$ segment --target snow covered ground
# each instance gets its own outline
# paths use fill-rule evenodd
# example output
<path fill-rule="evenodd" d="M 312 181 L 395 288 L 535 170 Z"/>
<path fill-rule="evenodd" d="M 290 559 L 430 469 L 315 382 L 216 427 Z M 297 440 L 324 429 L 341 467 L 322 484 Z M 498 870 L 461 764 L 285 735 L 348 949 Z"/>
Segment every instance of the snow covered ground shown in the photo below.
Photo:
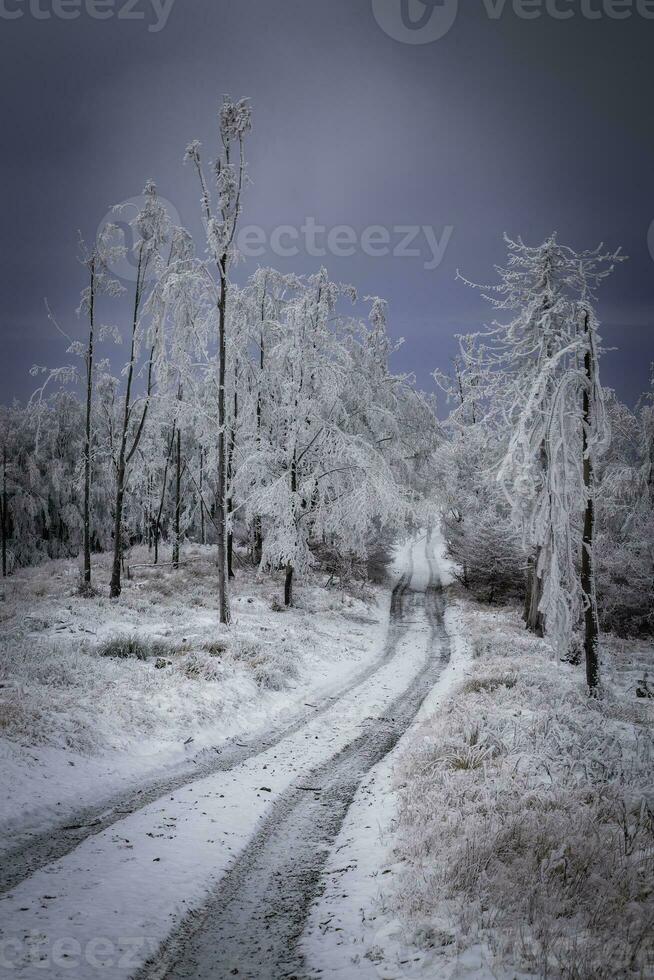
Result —
<path fill-rule="evenodd" d="M 325 868 L 322 896 L 312 910 L 302 944 L 312 975 L 403 980 L 411 977 L 482 980 L 511 980 L 522 977 L 608 978 L 654 976 L 654 751 L 651 702 L 637 699 L 638 680 L 652 663 L 652 650 L 640 644 L 609 640 L 604 654 L 605 696 L 601 702 L 588 701 L 581 669 L 554 662 L 542 641 L 526 635 L 517 612 L 480 606 L 460 595 L 446 612 L 447 626 L 459 650 L 454 691 L 445 677 L 422 709 L 419 721 L 360 788 Z"/>
<path fill-rule="evenodd" d="M 2 900 L 3 955 L 12 966 L 12 975 L 25 979 L 46 974 L 50 977 L 78 976 L 129 977 L 192 908 L 201 908 L 212 886 L 219 881 L 291 785 L 357 742 L 374 717 L 386 725 L 385 713 L 416 680 L 435 664 L 426 621 L 411 618 L 404 633 L 395 637 L 392 658 L 336 702 L 333 707 L 269 749 L 230 772 L 214 774 L 144 808 L 81 843 L 75 850 L 29 877 Z M 425 589 L 428 576 L 423 561 L 414 574 Z"/>
<path fill-rule="evenodd" d="M 217 581 L 212 550 L 192 546 L 183 557 L 196 559 L 181 568 L 136 569 L 118 601 L 107 599 L 108 557 L 98 558 L 95 577 L 100 595 L 90 600 L 77 597 L 78 564 L 68 561 L 52 562 L 20 572 L 7 581 L 5 599 L 0 605 L 2 634 L 0 664 L 0 849 L 12 848 L 22 838 L 72 818 L 83 807 L 176 768 L 189 768 L 206 752 L 245 732 L 251 734 L 311 713 L 312 707 L 371 665 L 381 649 L 388 618 L 389 589 L 372 589 L 361 598 L 336 589 L 325 590 L 317 578 L 298 590 L 296 608 L 283 612 L 273 610 L 281 586 L 269 578 L 262 584 L 253 572 L 240 571 L 233 587 L 234 624 L 228 635 L 217 618 Z M 118 638 L 137 639 L 152 656 L 143 661 L 99 656 L 103 645 Z M 129 559 L 136 564 L 149 560 L 140 548 Z M 171 664 L 157 670 L 157 652 Z"/>
<path fill-rule="evenodd" d="M 309 585 L 298 594 L 298 609 L 275 613 L 271 588 L 242 573 L 235 589 L 236 624 L 228 637 L 215 621 L 213 569 L 205 554 L 192 566 L 132 580 L 121 603 L 76 599 L 65 562 L 19 576 L 4 613 L 10 639 L 3 703 L 4 797 L 5 812 L 16 825 L 33 792 L 39 797 L 26 826 L 41 828 L 145 774 L 175 770 L 236 733 L 244 740 L 280 721 L 297 723 L 229 768 L 195 778 L 122 815 L 46 862 L 0 899 L 0 968 L 23 980 L 41 977 L 173 978 L 276 977 L 283 962 L 294 976 L 371 980 L 510 980 L 548 976 L 583 980 L 654 977 L 654 754 L 652 703 L 636 695 L 653 653 L 646 645 L 608 639 L 603 656 L 604 698 L 588 700 L 581 668 L 553 661 L 544 642 L 526 633 L 516 610 L 477 605 L 453 585 L 437 534 L 433 560 L 423 541 L 410 544 L 397 555 L 395 595 L 379 588 L 369 601 Z M 170 665 L 157 671 L 152 661 L 101 658 L 100 644 L 117 634 L 168 645 Z M 48 703 L 44 677 L 58 676 Z"/>

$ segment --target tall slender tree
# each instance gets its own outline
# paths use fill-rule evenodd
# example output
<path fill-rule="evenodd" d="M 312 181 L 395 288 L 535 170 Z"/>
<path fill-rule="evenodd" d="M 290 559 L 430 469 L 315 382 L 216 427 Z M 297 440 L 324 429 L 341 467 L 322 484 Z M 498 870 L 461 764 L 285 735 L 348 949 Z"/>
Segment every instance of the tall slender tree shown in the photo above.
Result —
<path fill-rule="evenodd" d="M 130 332 L 130 349 L 125 371 L 126 378 L 117 452 L 115 458 L 114 542 L 110 594 L 113 599 L 121 595 L 121 569 L 123 549 L 123 509 L 129 466 L 139 446 L 149 409 L 154 377 L 154 358 L 158 337 L 146 337 L 145 318 L 147 313 L 148 279 L 160 273 L 161 251 L 170 236 L 170 221 L 163 206 L 159 202 L 155 184 L 149 180 L 144 190 L 143 206 L 132 223 L 135 233 L 136 278 Z M 145 366 L 146 376 L 146 388 L 140 411 L 135 410 L 140 400 L 134 399 L 133 389 L 141 348 L 145 345 L 149 352 Z"/>
<path fill-rule="evenodd" d="M 194 165 L 200 182 L 203 214 L 209 251 L 217 274 L 217 281 L 214 288 L 218 319 L 218 453 L 216 498 L 219 587 L 219 614 L 221 623 L 229 624 L 231 616 L 229 599 L 228 568 L 227 442 L 228 418 L 226 395 L 227 335 L 229 292 L 229 270 L 234 254 L 235 237 L 241 210 L 241 201 L 245 178 L 244 140 L 251 127 L 251 112 L 248 100 L 233 101 L 225 96 L 220 114 L 219 134 L 221 143 L 221 150 L 213 168 L 216 201 L 215 205 L 205 174 L 201 157 L 201 144 L 196 141 L 188 146 L 186 156 Z"/>
<path fill-rule="evenodd" d="M 88 332 L 86 348 L 83 354 L 85 369 L 85 424 L 84 447 L 83 552 L 83 586 L 86 591 L 90 591 L 92 584 L 91 559 L 91 540 L 92 536 L 91 517 L 92 471 L 94 375 L 94 362 L 97 326 L 96 319 L 98 297 L 102 294 L 118 296 L 124 289 L 109 273 L 109 268 L 117 250 L 113 242 L 114 228 L 109 225 L 103 227 L 90 253 L 80 238 L 81 260 L 87 270 L 89 282 L 82 295 L 78 314 L 85 314 L 88 320 Z"/>
<path fill-rule="evenodd" d="M 584 518 L 582 549 L 581 586 L 583 599 L 585 632 L 584 644 L 587 684 L 593 694 L 599 686 L 599 629 L 593 549 L 595 526 L 594 495 L 595 491 L 594 478 L 593 439 L 595 424 L 593 412 L 601 402 L 597 362 L 594 340 L 596 329 L 590 309 L 581 308 L 581 316 L 583 323 L 585 383 L 583 387 L 583 438 L 582 442 L 583 462 L 583 481 L 586 498 Z"/>

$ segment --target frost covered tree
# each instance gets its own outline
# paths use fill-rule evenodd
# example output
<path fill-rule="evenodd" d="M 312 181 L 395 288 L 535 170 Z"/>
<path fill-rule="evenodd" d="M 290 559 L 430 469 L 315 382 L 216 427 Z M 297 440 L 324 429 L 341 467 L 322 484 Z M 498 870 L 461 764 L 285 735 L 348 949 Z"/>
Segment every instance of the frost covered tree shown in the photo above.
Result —
<path fill-rule="evenodd" d="M 129 357 L 123 371 L 125 382 L 122 410 L 114 458 L 115 474 L 114 541 L 110 596 L 117 599 L 121 592 L 121 566 L 123 550 L 123 514 L 126 486 L 131 462 L 136 453 L 143 433 L 152 395 L 154 360 L 158 337 L 147 330 L 150 311 L 148 301 L 152 294 L 151 278 L 162 274 L 162 251 L 169 239 L 170 219 L 159 201 L 155 184 L 150 180 L 145 186 L 143 206 L 131 222 L 135 237 L 134 251 L 136 263 L 136 277 L 129 340 Z M 144 350 L 145 393 L 142 397 L 134 398 L 134 384 Z"/>
<path fill-rule="evenodd" d="M 167 433 L 159 445 L 166 444 L 160 500 L 154 522 L 155 546 L 155 563 L 157 559 L 167 476 L 170 468 L 174 475 L 173 529 L 173 564 L 179 565 L 181 543 L 194 517 L 194 508 L 184 506 L 182 499 L 183 481 L 193 480 L 189 460 L 196 451 L 195 441 L 202 436 L 208 415 L 215 416 L 210 407 L 208 396 L 212 387 L 214 363 L 210 353 L 212 331 L 214 326 L 213 307 L 208 299 L 203 265 L 196 258 L 192 239 L 184 229 L 175 229 L 170 259 L 153 295 L 152 306 L 157 342 L 154 355 L 158 385 L 157 400 L 159 415 L 165 420 L 161 429 Z M 203 493 L 196 483 L 196 491 Z"/>
<path fill-rule="evenodd" d="M 507 239 L 509 258 L 506 268 L 498 269 L 500 283 L 485 294 L 495 309 L 513 314 L 507 322 L 495 321 L 487 331 L 474 338 L 475 347 L 490 372 L 486 395 L 505 420 L 510 437 L 498 474 L 530 562 L 525 616 L 528 626 L 538 632 L 546 632 L 560 651 L 567 654 L 573 628 L 582 610 L 585 620 L 589 687 L 596 688 L 597 619 L 592 562 L 593 497 L 593 466 L 610 439 L 599 381 L 597 321 L 593 308 L 595 292 L 622 256 L 599 249 L 579 253 L 560 245 L 554 235 L 535 248 Z"/>
<path fill-rule="evenodd" d="M 484 295 L 495 311 L 511 313 L 510 319 L 504 323 L 494 322 L 489 330 L 478 338 L 472 338 L 479 348 L 479 355 L 492 369 L 488 377 L 492 386 L 487 391 L 492 410 L 505 412 L 507 426 L 516 429 L 522 412 L 536 386 L 544 382 L 540 400 L 551 399 L 553 382 L 549 375 L 549 366 L 570 317 L 568 288 L 571 271 L 571 255 L 552 236 L 539 246 L 529 248 L 520 239 L 514 241 L 505 236 L 508 252 L 507 267 L 496 267 L 500 283 L 484 288 Z M 541 634 L 543 630 L 541 556 L 542 544 L 536 540 L 528 557 L 527 588 L 525 606 L 525 621 L 532 631 Z M 545 482 L 549 466 L 547 439 L 543 437 L 532 460 L 532 472 L 524 477 L 533 488 Z M 533 405 L 535 415 L 540 411 L 539 406 Z"/>
<path fill-rule="evenodd" d="M 484 365 L 479 363 L 469 338 L 461 337 L 461 355 L 454 359 L 451 375 L 437 370 L 433 376 L 452 408 L 443 425 L 443 437 L 434 454 L 435 480 L 442 513 L 442 527 L 449 555 L 455 562 L 462 585 L 487 602 L 492 602 L 505 596 L 522 594 L 524 574 L 524 554 L 519 533 L 513 523 L 510 509 L 497 481 L 497 472 L 507 446 L 508 436 L 506 428 L 488 408 L 484 395 L 487 379 Z"/>
<path fill-rule="evenodd" d="M 81 500 L 79 475 L 82 445 L 80 435 L 83 430 L 83 413 L 81 405 L 72 392 L 58 391 L 48 397 L 33 400 L 23 407 L 16 405 L 3 411 L 0 453 L 6 465 L 2 467 L 7 490 L 3 495 L 3 508 L 5 519 L 5 552 L 8 572 L 15 567 L 35 563 L 43 558 L 76 555 L 81 551 Z"/>
<path fill-rule="evenodd" d="M 367 401 L 364 386 L 367 379 L 356 369 L 361 367 L 362 346 L 372 340 L 359 323 L 358 339 L 351 321 L 336 315 L 338 299 L 352 291 L 330 281 L 324 271 L 294 284 L 292 296 L 284 303 L 280 319 L 269 324 L 265 362 L 256 395 L 265 404 L 264 421 L 243 440 L 236 484 L 248 514 L 261 519 L 264 526 L 261 566 L 285 569 L 284 602 L 292 605 L 294 578 L 316 564 L 315 549 L 335 547 L 353 554 L 365 554 L 368 534 L 375 520 L 385 524 L 403 520 L 403 492 L 394 477 L 390 460 L 384 449 L 390 418 Z"/>
<path fill-rule="evenodd" d="M 227 445 L 228 416 L 226 394 L 228 305 L 229 301 L 229 269 L 234 256 L 234 246 L 245 176 L 244 140 L 251 127 L 251 112 L 248 100 L 233 101 L 226 96 L 221 109 L 219 131 L 221 146 L 219 154 L 213 165 L 213 188 L 208 184 L 201 157 L 201 144 L 195 141 L 187 148 L 186 157 L 195 167 L 201 187 L 201 201 L 208 251 L 218 280 L 212 284 L 218 316 L 218 449 L 216 503 L 217 516 L 220 622 L 226 624 L 230 623 L 230 610 L 228 584 Z M 209 264 L 204 267 L 209 275 Z"/>

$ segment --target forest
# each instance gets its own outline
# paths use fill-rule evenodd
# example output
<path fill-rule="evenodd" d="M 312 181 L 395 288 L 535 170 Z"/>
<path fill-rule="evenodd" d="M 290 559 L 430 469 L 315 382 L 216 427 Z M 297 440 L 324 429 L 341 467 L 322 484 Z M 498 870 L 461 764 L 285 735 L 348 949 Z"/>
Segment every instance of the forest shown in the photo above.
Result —
<path fill-rule="evenodd" d="M 583 642 L 593 662 L 599 627 L 628 637 L 652 633 L 653 621 L 654 391 L 644 392 L 635 406 L 627 406 L 601 384 L 602 343 L 597 305 L 602 282 L 625 257 L 602 247 L 579 253 L 551 238 L 534 247 L 506 238 L 507 262 L 489 287 L 460 282 L 483 291 L 493 318 L 489 326 L 459 338 L 460 351 L 449 373 L 435 371 L 436 392 L 423 394 L 410 376 L 392 374 L 391 360 L 398 344 L 389 333 L 385 300 L 366 296 L 363 316 L 355 286 L 332 282 L 323 267 L 307 278 L 260 268 L 241 288 L 228 279 L 246 175 L 245 143 L 251 124 L 251 106 L 244 100 L 222 104 L 218 159 L 205 165 L 198 142 L 187 147 L 186 158 L 197 179 L 206 239 L 195 243 L 187 230 L 173 226 L 152 182 L 146 184 L 141 211 L 133 215 L 135 282 L 126 288 L 110 271 L 126 249 L 120 227 L 107 223 L 91 245 L 79 242 L 84 284 L 74 328 L 65 329 L 48 307 L 48 316 L 62 337 L 64 366 L 33 366 L 36 390 L 27 404 L 2 407 L 2 576 L 45 559 L 82 556 L 80 594 L 92 592 L 92 554 L 112 552 L 111 597 L 119 597 L 131 546 L 145 543 L 155 566 L 165 543 L 177 567 L 187 541 L 218 546 L 220 622 L 229 623 L 229 582 L 240 562 L 285 572 L 283 601 L 290 606 L 294 579 L 316 565 L 335 575 L 366 575 L 368 562 L 388 560 L 388 545 L 407 527 L 433 523 L 442 511 L 446 543 L 466 589 L 490 603 L 512 595 L 524 602 L 527 628 L 549 637 L 561 657 L 580 657 Z M 129 291 L 130 323 L 111 325 L 111 300 Z"/>
<path fill-rule="evenodd" d="M 57 364 L 33 364 L 31 398 L 0 407 L 3 659 L 0 689 L 0 736 L 7 783 L 0 821 L 6 832 L 2 956 L 25 978 L 47 961 L 52 976 L 65 976 L 72 955 L 80 976 L 234 976 L 461 976 L 488 977 L 645 978 L 653 960 L 652 937 L 651 653 L 654 628 L 654 384 L 630 405 L 601 381 L 612 352 L 602 339 L 602 286 L 628 260 L 617 245 L 573 249 L 553 233 L 539 244 L 504 235 L 505 258 L 481 285 L 458 273 L 458 287 L 484 297 L 488 321 L 456 337 L 458 354 L 444 371 L 435 352 L 430 392 L 394 366 L 401 346 L 387 301 L 332 279 L 326 267 L 301 275 L 264 267 L 240 276 L 236 243 L 249 177 L 250 100 L 224 97 L 214 146 L 188 145 L 183 176 L 195 186 L 201 237 L 175 224 L 151 179 L 130 212 L 119 206 L 93 242 L 79 241 L 77 310 L 43 312 L 62 352 Z M 30 910 L 41 938 L 25 940 L 23 915 Z M 94 943 L 107 933 L 105 957 L 98 966 Z M 114 271 L 128 257 L 132 281 Z M 72 954 L 56 951 L 72 937 Z"/>

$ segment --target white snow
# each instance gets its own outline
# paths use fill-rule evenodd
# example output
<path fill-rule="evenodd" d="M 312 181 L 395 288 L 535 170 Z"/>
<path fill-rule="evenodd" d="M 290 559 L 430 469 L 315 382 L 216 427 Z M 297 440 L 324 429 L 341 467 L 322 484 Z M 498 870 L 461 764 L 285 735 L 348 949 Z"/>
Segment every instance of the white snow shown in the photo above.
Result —
<path fill-rule="evenodd" d="M 544 642 L 526 633 L 517 612 L 478 605 L 453 592 L 445 615 L 454 648 L 453 667 L 431 694 L 416 721 L 392 754 L 373 770 L 356 797 L 326 864 L 321 898 L 313 905 L 302 942 L 310 976 L 392 980 L 516 980 L 544 975 L 544 955 L 552 976 L 616 977 L 633 955 L 641 968 L 651 968 L 652 859 L 647 815 L 653 807 L 651 703 L 635 698 L 636 681 L 652 662 L 652 650 L 606 637 L 603 670 L 607 682 L 602 702 L 588 701 L 582 670 L 553 662 Z M 535 853 L 542 848 L 540 871 Z"/>
<path fill-rule="evenodd" d="M 42 976 L 45 963 L 50 978 L 68 977 L 72 966 L 93 975 L 99 939 L 106 940 L 102 977 L 126 979 L 168 933 L 179 917 L 202 902 L 203 897 L 251 838 L 276 799 L 303 772 L 308 771 L 346 746 L 357 734 L 366 717 L 381 714 L 420 670 L 427 657 L 425 624 L 419 622 L 408 633 L 393 660 L 337 702 L 334 707 L 273 748 L 232 771 L 199 780 L 169 798 L 150 805 L 80 845 L 74 852 L 34 874 L 3 899 L 3 935 L 10 940 L 13 975 L 22 980 Z M 61 944 L 65 939 L 69 953 L 64 959 Z M 426 575 L 425 569 L 417 568 L 416 575 Z M 43 937 L 42 947 L 33 937 Z"/>
<path fill-rule="evenodd" d="M 119 604 L 102 596 L 89 600 L 76 597 L 77 563 L 57 561 L 18 573 L 9 581 L 0 670 L 0 850 L 16 846 L 17 839 L 66 820 L 82 808 L 191 761 L 199 752 L 246 732 L 251 734 L 311 712 L 309 706 L 341 687 L 373 661 L 380 649 L 388 618 L 389 590 L 371 590 L 367 602 L 339 590 L 323 590 L 315 580 L 297 591 L 297 607 L 281 614 L 270 609 L 280 583 L 259 581 L 252 573 L 240 573 L 235 586 L 233 628 L 228 632 L 218 623 L 214 555 L 208 548 L 206 559 L 175 571 L 164 568 L 137 573 L 133 581 L 127 581 Z M 153 659 L 146 662 L 98 657 L 95 651 L 102 642 L 116 636 L 132 636 L 182 647 L 170 656 L 174 666 L 156 671 Z M 218 641 L 227 645 L 227 654 L 212 658 L 205 648 Z M 104 555 L 95 576 L 102 587 L 109 570 Z M 193 656 L 200 662 L 200 677 L 189 670 Z M 242 657 L 243 648 L 254 651 L 255 657 Z"/>

